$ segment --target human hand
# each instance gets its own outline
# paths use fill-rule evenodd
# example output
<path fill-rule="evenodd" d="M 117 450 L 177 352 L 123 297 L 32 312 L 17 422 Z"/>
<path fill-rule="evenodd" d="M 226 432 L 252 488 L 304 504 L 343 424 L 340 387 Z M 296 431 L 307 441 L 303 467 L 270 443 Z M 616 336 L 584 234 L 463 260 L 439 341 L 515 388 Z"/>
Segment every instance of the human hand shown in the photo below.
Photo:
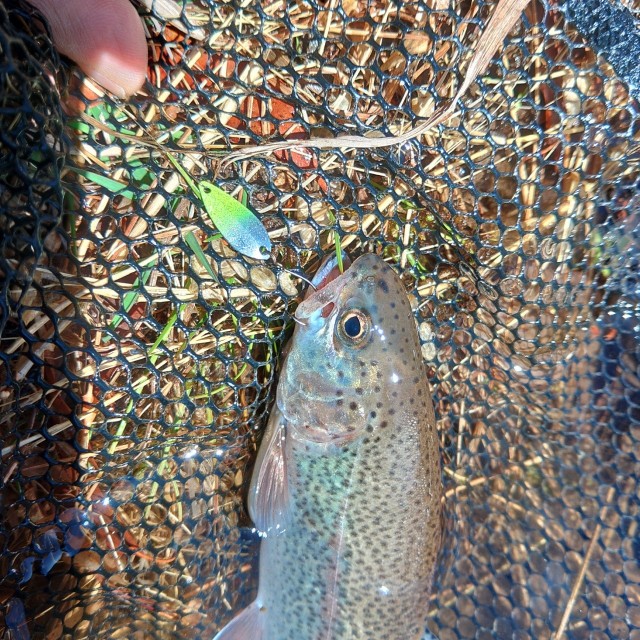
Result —
<path fill-rule="evenodd" d="M 147 46 L 141 20 L 129 0 L 29 0 L 33 5 L 39 9 L 49 22 L 55 46 L 62 53 L 76 62 L 84 72 L 106 89 L 122 98 L 137 91 L 144 82 L 147 66 Z"/>

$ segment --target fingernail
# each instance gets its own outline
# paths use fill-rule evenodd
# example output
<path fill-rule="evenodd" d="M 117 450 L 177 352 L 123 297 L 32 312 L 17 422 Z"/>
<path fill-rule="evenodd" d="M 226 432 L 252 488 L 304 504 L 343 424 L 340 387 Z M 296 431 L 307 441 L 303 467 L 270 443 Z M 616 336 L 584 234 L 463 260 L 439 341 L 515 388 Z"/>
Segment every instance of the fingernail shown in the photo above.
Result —
<path fill-rule="evenodd" d="M 127 98 L 127 93 L 123 87 L 116 82 L 110 77 L 95 69 L 91 74 L 91 78 L 103 87 L 115 95 L 120 98 Z"/>

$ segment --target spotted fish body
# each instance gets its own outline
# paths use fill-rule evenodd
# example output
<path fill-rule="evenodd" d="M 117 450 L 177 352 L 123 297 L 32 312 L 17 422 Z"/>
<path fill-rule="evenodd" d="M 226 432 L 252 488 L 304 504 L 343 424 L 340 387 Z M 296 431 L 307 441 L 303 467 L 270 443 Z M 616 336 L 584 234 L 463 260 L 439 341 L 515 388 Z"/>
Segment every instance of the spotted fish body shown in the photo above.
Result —
<path fill-rule="evenodd" d="M 424 636 L 432 576 L 441 538 L 441 485 L 439 455 L 433 408 L 415 324 L 404 288 L 393 270 L 374 254 L 361 256 L 345 273 L 337 277 L 329 264 L 313 281 L 319 287 L 297 309 L 299 322 L 289 348 L 277 392 L 277 403 L 261 445 L 250 488 L 249 512 L 262 534 L 258 598 L 219 633 L 214 640 L 416 640 Z"/>

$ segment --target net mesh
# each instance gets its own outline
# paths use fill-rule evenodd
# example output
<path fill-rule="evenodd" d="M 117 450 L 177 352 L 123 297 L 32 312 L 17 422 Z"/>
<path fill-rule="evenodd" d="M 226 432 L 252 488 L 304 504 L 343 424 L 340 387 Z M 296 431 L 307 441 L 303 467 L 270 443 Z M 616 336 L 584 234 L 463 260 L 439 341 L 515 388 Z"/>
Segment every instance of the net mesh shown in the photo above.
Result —
<path fill-rule="evenodd" d="M 418 139 L 390 148 L 314 150 L 304 146 L 219 167 L 219 154 L 243 145 L 348 133 L 372 136 L 400 134 L 454 95 L 495 3 L 486 1 L 300 0 L 202 2 L 154 2 L 141 9 L 150 39 L 149 81 L 135 99 L 121 104 L 72 72 L 66 103 L 106 127 L 154 139 L 173 150 L 191 150 L 180 158 L 191 175 L 211 178 L 258 213 L 274 244 L 271 259 L 261 263 L 236 254 L 219 234 L 163 154 L 72 117 L 65 120 L 72 143 L 63 176 L 65 219 L 60 223 L 62 123 L 57 94 L 45 71 L 58 68 L 47 37 L 33 34 L 34 19 L 27 10 L 0 5 L 1 157 L 0 435 L 2 440 L 0 534 L 0 627 L 7 638 L 210 638 L 256 591 L 256 546 L 242 502 L 259 434 L 273 397 L 280 347 L 291 332 L 291 313 L 321 258 L 340 245 L 353 256 L 376 250 L 397 268 L 412 299 L 434 396 L 441 440 L 448 535 L 432 598 L 430 628 L 441 638 L 504 638 L 640 638 L 639 456 L 640 422 L 638 107 L 623 80 L 565 18 L 564 6 L 550 0 L 532 0 L 488 69 L 468 91 L 452 119 Z M 625 5 L 637 18 L 640 4 Z"/>

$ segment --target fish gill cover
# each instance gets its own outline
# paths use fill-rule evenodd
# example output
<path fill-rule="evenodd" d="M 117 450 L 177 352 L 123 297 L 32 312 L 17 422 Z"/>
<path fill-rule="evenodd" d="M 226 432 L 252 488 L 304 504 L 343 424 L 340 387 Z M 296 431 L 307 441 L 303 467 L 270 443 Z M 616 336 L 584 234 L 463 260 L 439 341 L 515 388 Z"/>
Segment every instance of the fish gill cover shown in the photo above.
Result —
<path fill-rule="evenodd" d="M 84 115 L 65 120 L 71 143 L 60 185 L 61 116 L 51 74 L 60 71 L 46 36 L 29 34 L 33 20 L 13 2 L 0 6 L 1 154 L 0 434 L 2 440 L 0 534 L 0 627 L 13 638 L 210 638 L 254 596 L 256 549 L 243 504 L 258 434 L 271 407 L 281 346 L 290 332 L 293 311 L 321 259 L 341 246 L 353 256 L 375 250 L 397 269 L 413 303 L 438 418 L 448 530 L 447 544 L 431 598 L 431 629 L 443 640 L 458 638 L 638 638 L 640 634 L 640 549 L 638 545 L 638 443 L 640 432 L 638 229 L 638 107 L 617 50 L 611 61 L 570 18 L 573 5 L 547 0 L 531 0 L 497 53 L 445 122 L 403 145 L 316 150 L 302 146 L 221 165 L 218 156 L 249 145 L 353 133 L 374 139 L 405 132 L 454 96 L 496 4 L 485 0 L 404 2 L 384 0 L 226 2 L 148 2 L 139 3 L 151 39 L 149 81 L 133 101 L 119 102 L 73 72 L 62 83 L 66 102 Z M 252 210 L 270 234 L 272 255 L 263 262 L 238 255 L 220 234 L 166 156 L 172 149 L 192 177 L 213 182 Z M 638 4 L 630 1 L 610 3 L 638 28 Z M 163 149 L 138 143 L 123 134 L 162 144 Z"/>

